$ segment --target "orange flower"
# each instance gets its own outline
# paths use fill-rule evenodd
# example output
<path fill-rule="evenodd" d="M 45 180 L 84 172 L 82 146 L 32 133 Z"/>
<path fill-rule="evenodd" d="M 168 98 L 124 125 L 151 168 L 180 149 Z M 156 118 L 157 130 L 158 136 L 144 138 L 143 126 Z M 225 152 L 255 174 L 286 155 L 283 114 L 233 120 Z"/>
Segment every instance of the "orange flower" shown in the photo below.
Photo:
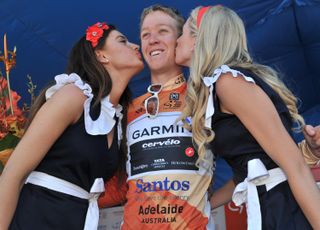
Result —
<path fill-rule="evenodd" d="M 6 120 L 8 124 L 10 124 L 16 121 L 17 120 L 17 116 L 13 115 L 10 114 L 10 115 L 6 117 Z"/>
<path fill-rule="evenodd" d="M 7 88 L 7 82 L 4 77 L 0 76 L 0 88 L 3 89 Z"/>
<path fill-rule="evenodd" d="M 18 102 L 21 98 L 16 92 L 11 90 L 11 94 L 13 109 L 14 114 L 18 116 L 20 116 L 22 113 L 21 109 L 19 109 L 18 104 Z M 10 110 L 10 101 L 9 97 L 6 97 L 5 104 L 5 106 L 8 113 Z"/>
<path fill-rule="evenodd" d="M 18 93 L 12 90 L 9 90 L 7 79 L 3 76 L 0 70 L 0 150 L 0 174 L 3 167 L 6 164 L 9 157 L 22 136 L 24 131 L 23 127 L 26 120 L 25 115 L 25 110 L 21 110 L 18 105 L 18 103 L 21 98 Z M 10 60 L 5 63 L 7 68 L 12 68 L 15 64 L 15 48 L 13 52 L 9 51 L 8 52 L 11 56 Z M 36 88 L 31 81 L 32 89 Z"/>
<path fill-rule="evenodd" d="M 23 112 L 18 106 L 18 102 L 21 98 L 16 92 L 11 90 L 12 104 L 13 108 L 13 112 L 14 114 L 12 116 L 10 109 L 10 101 L 8 93 L 7 82 L 5 78 L 0 76 L 0 131 L 0 142 L 9 132 L 18 137 L 21 137 L 24 130 L 23 129 L 24 123 L 26 119 Z"/>

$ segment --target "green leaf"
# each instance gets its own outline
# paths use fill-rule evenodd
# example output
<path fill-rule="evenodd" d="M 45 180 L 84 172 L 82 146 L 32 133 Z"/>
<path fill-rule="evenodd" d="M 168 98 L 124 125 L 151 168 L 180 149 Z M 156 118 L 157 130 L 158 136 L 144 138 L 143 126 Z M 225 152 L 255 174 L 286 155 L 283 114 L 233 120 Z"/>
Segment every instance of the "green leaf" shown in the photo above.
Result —
<path fill-rule="evenodd" d="M 10 133 L 8 133 L 0 142 L 0 151 L 10 148 L 14 148 L 18 143 L 20 139 L 16 136 Z"/>

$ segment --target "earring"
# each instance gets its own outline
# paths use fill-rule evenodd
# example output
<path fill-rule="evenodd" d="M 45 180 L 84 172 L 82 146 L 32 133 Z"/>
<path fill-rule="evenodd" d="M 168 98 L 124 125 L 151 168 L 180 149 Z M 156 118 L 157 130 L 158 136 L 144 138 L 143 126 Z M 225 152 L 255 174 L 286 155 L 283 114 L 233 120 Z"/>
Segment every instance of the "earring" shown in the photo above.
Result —
<path fill-rule="evenodd" d="M 108 65 L 109 62 L 109 58 L 108 60 L 105 55 L 102 55 L 103 59 L 105 59 L 105 61 Z"/>

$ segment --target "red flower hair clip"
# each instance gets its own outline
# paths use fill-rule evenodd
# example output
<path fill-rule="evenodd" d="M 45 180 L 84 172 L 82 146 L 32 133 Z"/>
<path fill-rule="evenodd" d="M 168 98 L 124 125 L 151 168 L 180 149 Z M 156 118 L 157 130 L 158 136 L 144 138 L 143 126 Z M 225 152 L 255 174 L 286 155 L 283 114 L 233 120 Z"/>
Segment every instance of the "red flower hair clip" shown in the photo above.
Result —
<path fill-rule="evenodd" d="M 91 42 L 93 48 L 95 48 L 97 45 L 99 40 L 103 35 L 103 30 L 108 30 L 109 28 L 109 26 L 104 22 L 97 22 L 97 23 L 89 27 L 88 28 L 86 31 L 86 40 Z"/>

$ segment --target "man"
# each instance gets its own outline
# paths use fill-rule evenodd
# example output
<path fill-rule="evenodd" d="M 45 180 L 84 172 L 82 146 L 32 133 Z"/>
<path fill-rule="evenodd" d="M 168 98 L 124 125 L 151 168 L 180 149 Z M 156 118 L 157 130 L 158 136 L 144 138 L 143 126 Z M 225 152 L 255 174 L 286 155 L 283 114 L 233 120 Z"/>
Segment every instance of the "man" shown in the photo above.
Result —
<path fill-rule="evenodd" d="M 127 129 L 128 149 L 128 159 L 127 168 L 129 189 L 127 195 L 127 202 L 124 208 L 124 218 L 122 229 L 203 229 L 214 229 L 213 224 L 210 218 L 210 208 L 207 191 L 212 178 L 212 164 L 213 158 L 211 153 L 207 154 L 207 162 L 200 162 L 199 166 L 196 166 L 197 154 L 192 145 L 191 134 L 176 122 L 184 105 L 184 101 L 186 90 L 186 84 L 181 67 L 175 64 L 175 54 L 176 40 L 181 33 L 184 20 L 174 9 L 157 5 L 144 9 L 141 18 L 141 45 L 143 55 L 150 69 L 152 85 L 148 87 L 148 92 L 134 100 L 128 111 L 128 125 Z"/>
<path fill-rule="evenodd" d="M 212 165 L 201 163 L 199 168 L 195 165 L 197 154 L 192 144 L 191 133 L 184 129 L 181 124 L 177 122 L 183 108 L 186 89 L 186 84 L 181 67 L 175 64 L 175 54 L 176 40 L 181 33 L 184 20 L 174 9 L 156 5 L 144 10 L 141 17 L 141 47 L 143 55 L 150 69 L 151 75 L 151 81 L 154 85 L 148 88 L 149 92 L 135 99 L 128 111 L 128 121 L 127 134 L 129 154 L 127 168 L 129 189 L 127 195 L 127 202 L 124 208 L 124 221 L 121 229 L 155 228 L 160 229 L 214 229 L 210 217 L 210 207 L 207 196 L 207 190 L 212 180 Z M 213 162 L 212 154 L 208 154 L 208 162 Z"/>

